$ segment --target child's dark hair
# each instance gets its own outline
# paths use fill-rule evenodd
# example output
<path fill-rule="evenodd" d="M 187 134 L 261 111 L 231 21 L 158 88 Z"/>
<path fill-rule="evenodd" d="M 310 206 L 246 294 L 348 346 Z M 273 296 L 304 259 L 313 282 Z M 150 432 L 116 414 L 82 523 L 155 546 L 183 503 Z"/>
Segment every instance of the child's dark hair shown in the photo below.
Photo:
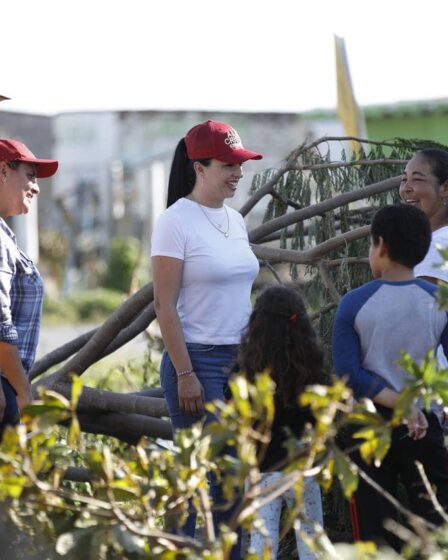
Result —
<path fill-rule="evenodd" d="M 324 360 L 322 348 L 308 316 L 302 299 L 295 289 L 279 285 L 265 288 L 257 299 L 246 330 L 242 338 L 238 359 L 238 368 L 246 374 L 249 381 L 253 381 L 256 374 L 268 369 L 272 378 L 276 384 L 276 397 L 285 405 L 297 405 L 297 398 L 308 384 L 325 383 L 327 379 L 324 373 Z"/>
<path fill-rule="evenodd" d="M 409 268 L 413 268 L 424 259 L 428 251 L 431 240 L 431 229 L 429 220 L 423 211 L 413 206 L 403 203 L 383 207 L 374 215 L 371 227 L 371 236 L 374 245 L 378 245 L 380 236 L 383 239 L 390 259 Z"/>
<path fill-rule="evenodd" d="M 171 206 L 179 199 L 191 193 L 196 181 L 196 173 L 193 166 L 194 162 L 187 158 L 186 145 L 183 137 L 178 143 L 176 147 L 171 166 L 168 186 L 167 207 Z M 211 159 L 197 160 L 206 167 L 210 165 Z"/>

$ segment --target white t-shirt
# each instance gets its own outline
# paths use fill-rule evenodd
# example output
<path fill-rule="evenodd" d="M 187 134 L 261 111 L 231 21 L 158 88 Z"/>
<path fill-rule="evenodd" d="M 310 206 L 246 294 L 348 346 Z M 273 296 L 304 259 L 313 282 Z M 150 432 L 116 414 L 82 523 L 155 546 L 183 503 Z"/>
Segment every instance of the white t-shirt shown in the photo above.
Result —
<path fill-rule="evenodd" d="M 209 344 L 238 344 L 251 312 L 250 296 L 252 285 L 259 271 L 259 264 L 249 245 L 247 233 L 243 218 L 238 212 L 228 206 L 220 208 L 201 207 L 195 202 L 185 198 L 181 198 L 164 212 L 156 222 L 152 237 L 151 256 L 166 256 L 184 260 L 181 285 L 177 307 L 186 342 Z M 226 232 L 227 220 L 226 209 L 229 220 L 229 234 L 227 238 L 211 224 L 210 220 Z"/>
<path fill-rule="evenodd" d="M 430 247 L 425 257 L 414 269 L 414 275 L 417 277 L 430 277 L 447 282 L 448 284 L 448 268 L 444 264 L 444 260 L 441 256 L 437 248 L 437 247 L 445 249 L 448 247 L 448 226 L 445 226 L 436 230 L 432 233 L 432 237 Z M 448 366 L 448 362 L 440 346 L 437 351 L 437 356 L 440 367 L 447 368 Z M 444 265 L 443 267 L 438 265 Z"/>
<path fill-rule="evenodd" d="M 443 265 L 444 261 L 439 252 L 437 246 L 444 249 L 448 248 L 448 226 L 445 226 L 436 230 L 432 233 L 432 237 L 430 247 L 424 259 L 414 269 L 414 273 L 416 277 L 423 277 L 421 276 L 431 277 L 448 282 L 448 269 L 444 265 L 442 268 L 438 265 Z"/>

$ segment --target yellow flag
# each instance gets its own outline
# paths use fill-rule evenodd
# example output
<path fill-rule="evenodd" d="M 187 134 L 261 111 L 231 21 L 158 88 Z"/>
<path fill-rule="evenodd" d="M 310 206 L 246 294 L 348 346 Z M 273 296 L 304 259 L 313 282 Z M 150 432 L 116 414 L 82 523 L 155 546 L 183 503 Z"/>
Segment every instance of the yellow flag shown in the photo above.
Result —
<path fill-rule="evenodd" d="M 354 95 L 346 53 L 344 39 L 335 35 L 336 62 L 337 78 L 337 113 L 342 122 L 346 135 L 362 138 L 366 138 L 367 135 L 364 116 L 361 110 L 358 106 Z M 357 147 L 355 142 L 354 148 Z"/>

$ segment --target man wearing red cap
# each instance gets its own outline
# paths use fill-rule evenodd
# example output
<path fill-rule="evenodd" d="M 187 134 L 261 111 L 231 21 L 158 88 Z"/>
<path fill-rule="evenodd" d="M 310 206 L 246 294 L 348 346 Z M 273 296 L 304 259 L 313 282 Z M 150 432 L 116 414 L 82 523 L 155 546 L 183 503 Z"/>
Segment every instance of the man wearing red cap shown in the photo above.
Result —
<path fill-rule="evenodd" d="M 32 261 L 18 248 L 14 234 L 5 222 L 6 218 L 22 214 L 27 214 L 34 199 L 40 193 L 36 178 L 48 178 L 57 171 L 58 161 L 36 158 L 26 145 L 16 140 L 8 139 L 0 139 L 0 363 L 1 385 L 3 392 L 0 396 L 0 434 L 6 425 L 14 423 L 17 419 L 19 411 L 31 401 L 31 388 L 28 378 L 28 373 L 33 363 L 37 346 L 40 324 L 43 294 L 43 286 L 41 276 Z"/>

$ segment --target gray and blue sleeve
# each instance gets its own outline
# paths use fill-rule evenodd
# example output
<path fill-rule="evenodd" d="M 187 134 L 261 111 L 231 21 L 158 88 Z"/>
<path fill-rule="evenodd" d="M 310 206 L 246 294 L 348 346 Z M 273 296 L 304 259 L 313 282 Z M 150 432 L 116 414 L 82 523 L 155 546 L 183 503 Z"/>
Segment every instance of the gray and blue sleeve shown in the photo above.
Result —
<path fill-rule="evenodd" d="M 355 328 L 356 315 L 377 288 L 376 282 L 372 282 L 347 294 L 341 301 L 337 309 L 333 329 L 332 346 L 334 367 L 336 374 L 340 377 L 347 377 L 349 386 L 353 391 L 356 399 L 367 397 L 372 398 L 387 386 L 375 373 L 362 367 L 362 355 L 361 340 Z"/>

